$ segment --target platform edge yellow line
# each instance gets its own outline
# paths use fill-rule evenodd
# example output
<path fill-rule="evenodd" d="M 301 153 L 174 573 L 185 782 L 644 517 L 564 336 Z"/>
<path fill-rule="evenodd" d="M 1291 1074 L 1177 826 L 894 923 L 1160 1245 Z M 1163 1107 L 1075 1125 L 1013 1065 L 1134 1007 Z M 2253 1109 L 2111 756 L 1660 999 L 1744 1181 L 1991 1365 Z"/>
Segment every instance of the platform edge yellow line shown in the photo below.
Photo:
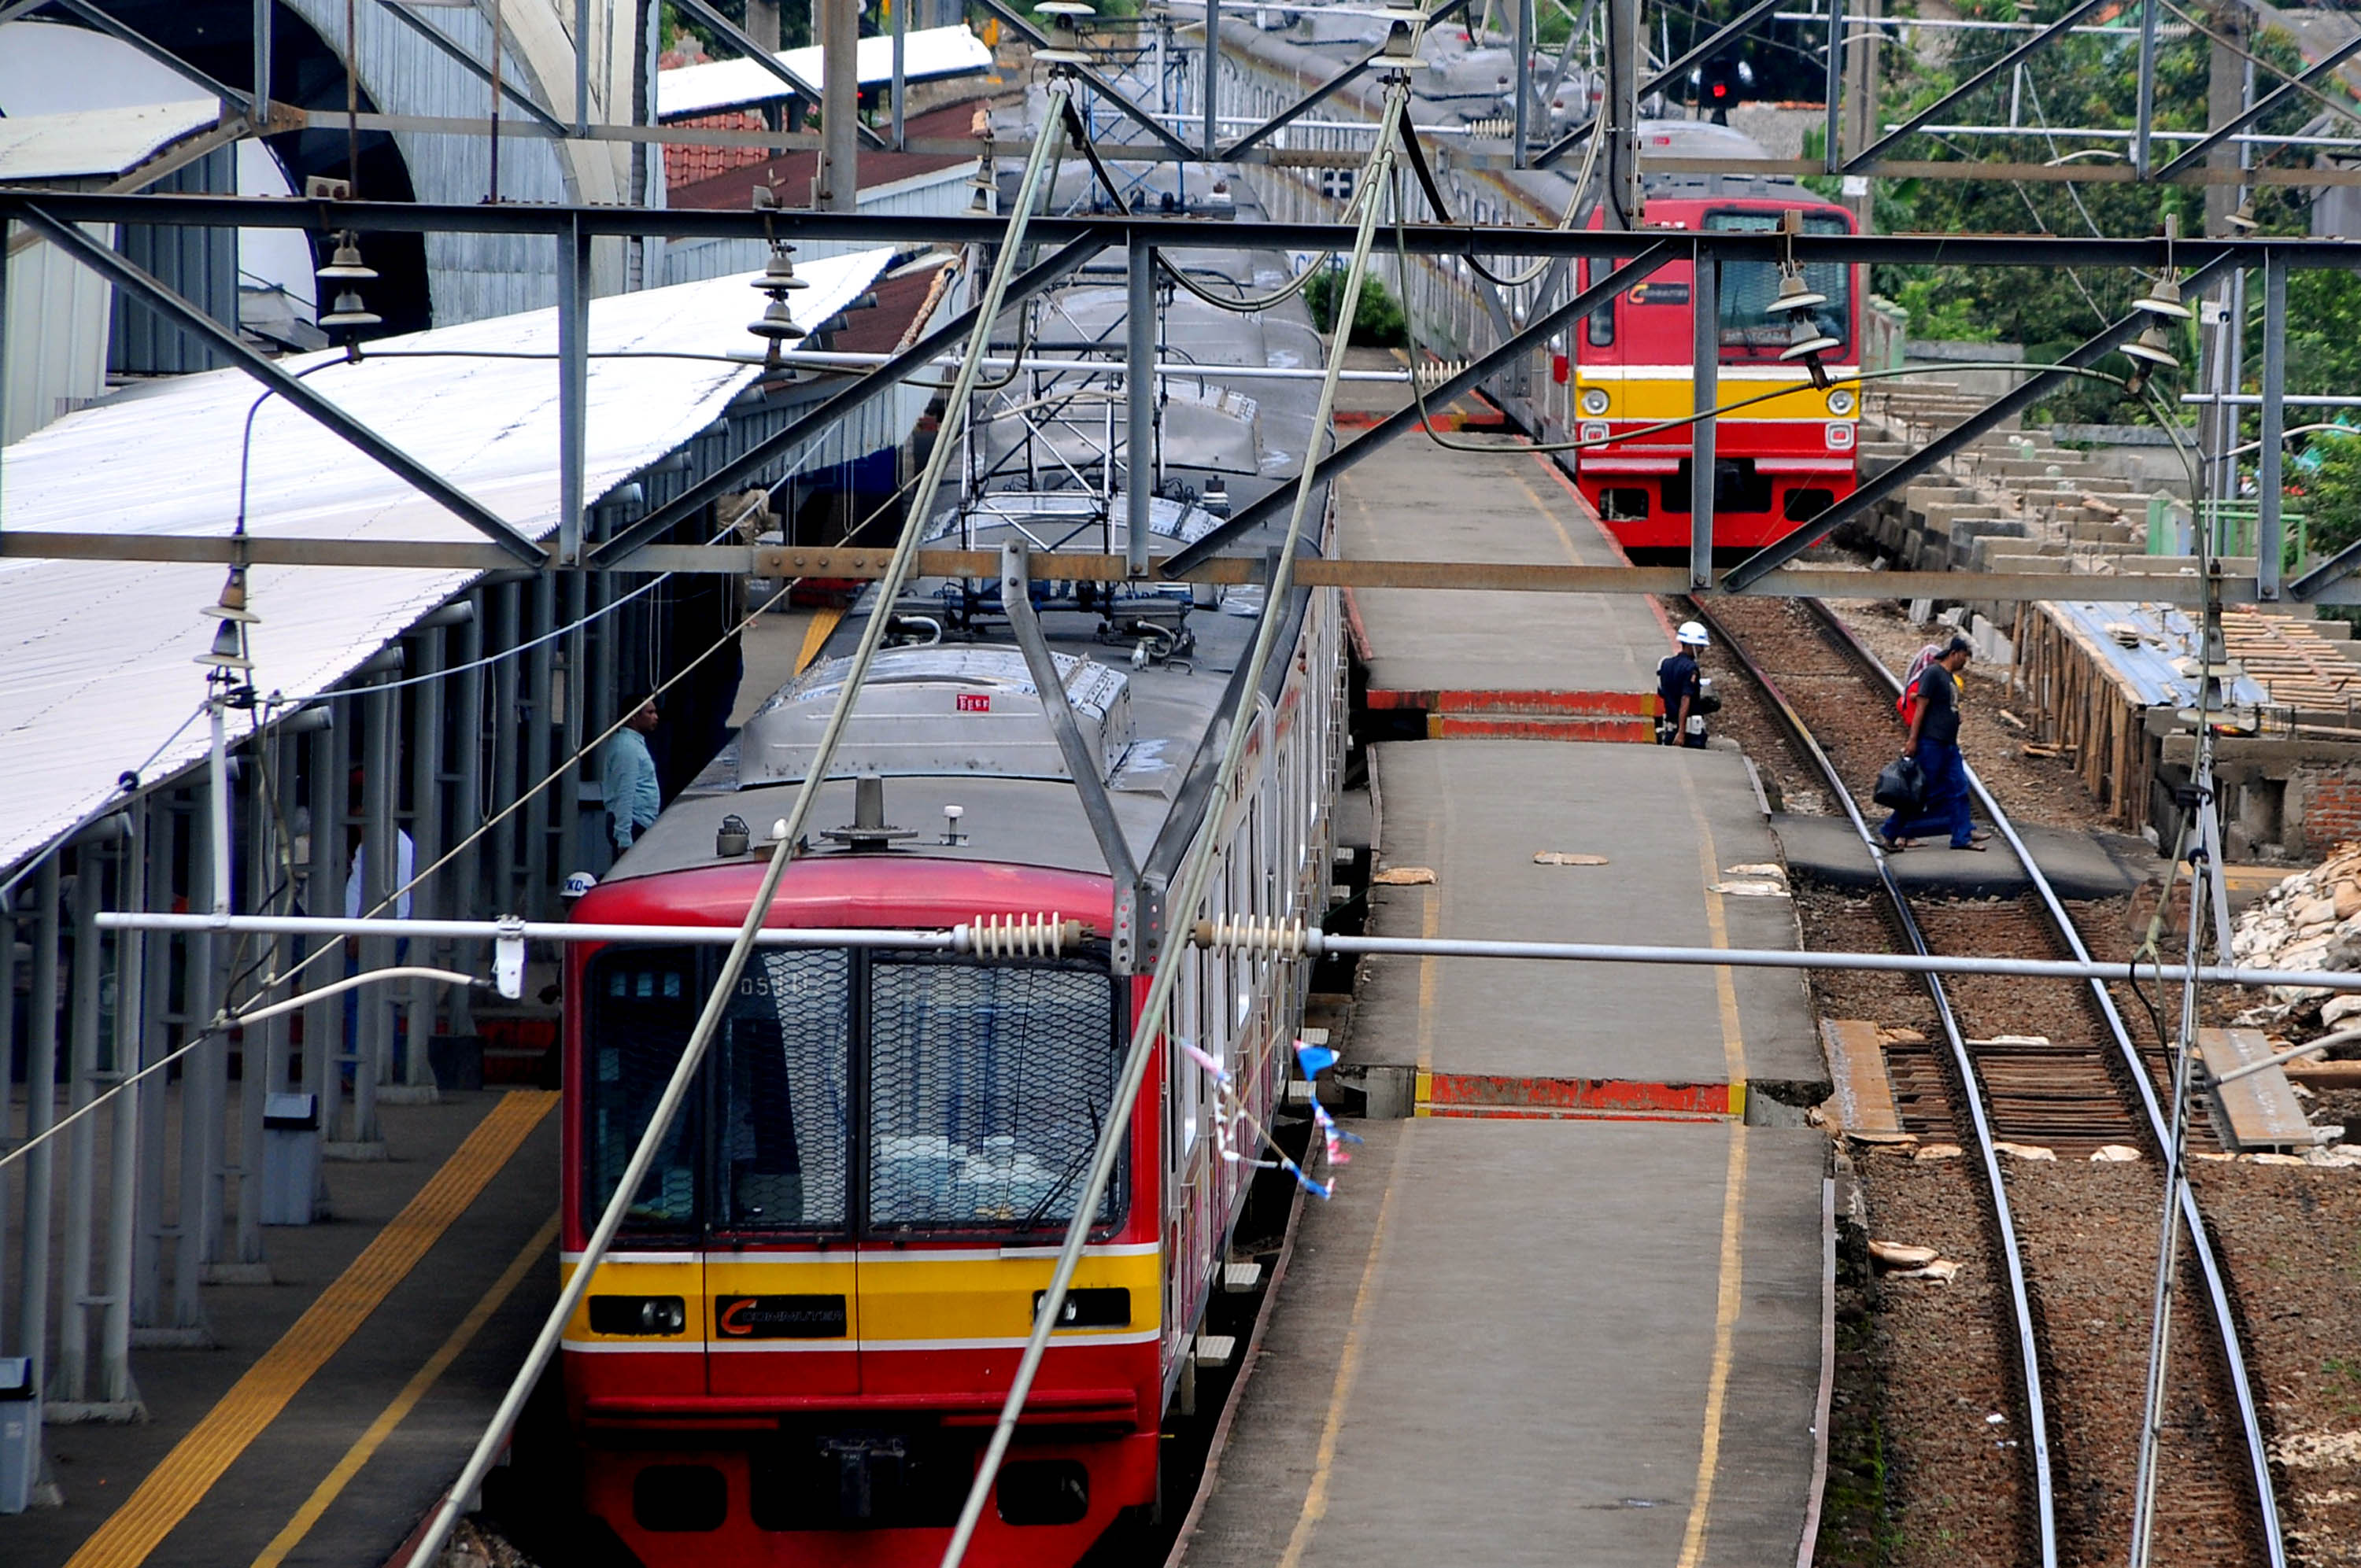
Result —
<path fill-rule="evenodd" d="M 350 1338 L 489 1183 L 558 1101 L 553 1091 L 516 1091 L 506 1094 L 413 1198 L 269 1350 L 255 1363 L 76 1552 L 67 1568 L 130 1568 L 146 1561 L 304 1386 Z"/>
<path fill-rule="evenodd" d="M 557 1239 L 560 1217 L 554 1212 L 455 1329 L 324 1477 L 284 1528 L 255 1560 L 250 1568 L 276 1568 L 304 1540 L 320 1519 L 455 1360 L 462 1354 Z"/>

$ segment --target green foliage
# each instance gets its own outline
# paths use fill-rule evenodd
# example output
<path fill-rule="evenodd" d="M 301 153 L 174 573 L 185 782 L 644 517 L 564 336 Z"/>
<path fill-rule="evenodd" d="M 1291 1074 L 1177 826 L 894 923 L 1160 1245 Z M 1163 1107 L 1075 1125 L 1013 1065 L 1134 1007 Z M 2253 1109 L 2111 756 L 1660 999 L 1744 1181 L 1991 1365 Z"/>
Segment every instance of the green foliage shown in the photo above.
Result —
<path fill-rule="evenodd" d="M 2147 283 L 2136 272 L 2053 269 L 2029 246 L 2024 269 L 1877 266 L 1872 288 L 1911 311 L 1910 336 L 2022 343 L 2030 360 L 2049 361 L 2122 313 Z M 2191 236 L 2204 231 L 2203 192 L 2198 186 L 2144 187 L 2124 182 L 1915 181 L 1878 181 L 1875 200 L 1876 227 L 1894 233 L 2143 236 L 2160 233 L 2169 215 Z M 2122 146 L 2051 137 L 2044 126 L 2122 125 L 2137 93 L 2137 50 L 2130 36 L 2069 35 L 2031 57 L 2019 92 L 2008 73 L 1938 115 L 1941 121 L 2011 124 L 2012 104 L 2024 135 L 1979 138 L 1912 137 L 1897 155 L 1935 160 L 2048 163 L 2083 148 Z M 1882 120 L 1904 119 L 2020 41 L 2022 34 L 1953 34 L 1951 50 L 1888 49 Z M 2348 389 L 2361 370 L 2361 287 L 2345 275 L 2302 273 L 2308 304 L 2290 303 L 2290 322 L 2311 322 L 2319 342 L 2307 347 L 2322 375 L 2342 375 Z M 2155 124 L 2161 130 L 2199 129 L 2205 126 L 2210 43 L 2194 32 L 2162 43 L 2158 59 Z M 2081 380 L 2034 412 L 2037 420 L 2147 422 L 2147 411 L 2105 383 Z M 2066 0 L 1963 0 L 1958 14 L 1967 18 L 2050 20 L 2064 11 Z M 2303 232 L 2306 214 L 2289 194 L 2274 188 L 2262 193 L 2257 215 L 2268 232 Z M 2301 69 L 2292 43 L 2284 34 L 2270 31 L 2256 43 L 2257 53 L 2276 64 Z M 2272 132 L 2293 132 L 2314 111 L 2290 103 L 2262 122 Z M 2130 367 L 2118 359 L 2100 367 L 2121 375 Z M 2158 143 L 2158 159 L 2171 157 L 2172 143 Z M 2182 363 L 2195 364 L 2192 333 Z M 2103 166 L 2119 157 L 2081 159 Z"/>
<path fill-rule="evenodd" d="M 1378 277 L 1366 275 L 1356 304 L 1349 345 L 1354 346 L 1400 347 L 1408 343 L 1405 314 Z M 1346 275 L 1340 269 L 1332 268 L 1322 270 L 1305 286 L 1304 298 L 1315 327 L 1323 334 L 1332 330 Z"/>
<path fill-rule="evenodd" d="M 2303 480 L 2304 503 L 2309 523 L 2309 544 L 2314 555 L 2329 555 L 2361 538 L 2361 432 L 2350 436 L 2329 434 L 2314 437 L 2306 450 L 2319 464 Z"/>

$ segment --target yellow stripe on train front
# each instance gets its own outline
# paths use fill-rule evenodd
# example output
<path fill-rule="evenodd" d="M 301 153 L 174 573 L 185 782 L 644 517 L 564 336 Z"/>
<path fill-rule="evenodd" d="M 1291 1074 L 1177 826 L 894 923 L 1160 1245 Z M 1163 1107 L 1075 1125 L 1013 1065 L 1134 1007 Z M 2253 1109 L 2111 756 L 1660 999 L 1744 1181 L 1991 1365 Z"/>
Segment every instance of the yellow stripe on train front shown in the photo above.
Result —
<path fill-rule="evenodd" d="M 1609 394 L 1609 403 L 1606 417 L 1620 421 L 1657 421 L 1685 418 L 1693 413 L 1694 385 L 1688 378 L 1599 378 L 1587 369 L 1577 377 L 1577 393 L 1595 385 Z M 1828 394 L 1803 381 L 1789 394 L 1768 398 L 1721 416 L 1726 421 L 1777 420 L 1823 422 L 1832 419 L 1826 401 Z M 1721 403 L 1728 404 L 1771 390 L 1783 378 L 1740 378 L 1725 374 L 1719 383 Z"/>
<path fill-rule="evenodd" d="M 846 1299 L 847 1338 L 883 1347 L 896 1342 L 939 1343 L 951 1340 L 1022 1338 L 1031 1331 L 1034 1297 L 1047 1288 L 1055 1270 L 1054 1253 L 1045 1249 L 1013 1257 L 933 1255 L 926 1252 L 843 1254 L 682 1254 L 678 1261 L 603 1261 L 588 1296 L 680 1296 L 687 1311 L 684 1332 L 661 1338 L 596 1334 L 589 1328 L 588 1297 L 566 1330 L 567 1343 L 656 1346 L 714 1338 L 710 1317 L 714 1298 L 732 1296 L 842 1295 Z M 1096 1327 L 1148 1331 L 1160 1328 L 1161 1275 L 1159 1256 L 1153 1251 L 1135 1254 L 1089 1254 L 1078 1267 L 1072 1289 L 1124 1288 L 1129 1295 L 1128 1322 Z"/>
<path fill-rule="evenodd" d="M 896 1341 L 937 1343 L 949 1340 L 1021 1338 L 1031 1332 L 1034 1296 L 1048 1288 L 1056 1266 L 1053 1255 L 931 1261 L 917 1253 L 892 1262 L 868 1253 L 860 1264 L 861 1323 L 863 1344 L 878 1345 Z M 1154 1330 L 1160 1325 L 1161 1273 L 1158 1255 L 1084 1256 L 1071 1283 L 1074 1291 L 1121 1287 L 1129 1293 L 1128 1330 Z M 1100 1332 L 1119 1326 L 1102 1323 Z"/>

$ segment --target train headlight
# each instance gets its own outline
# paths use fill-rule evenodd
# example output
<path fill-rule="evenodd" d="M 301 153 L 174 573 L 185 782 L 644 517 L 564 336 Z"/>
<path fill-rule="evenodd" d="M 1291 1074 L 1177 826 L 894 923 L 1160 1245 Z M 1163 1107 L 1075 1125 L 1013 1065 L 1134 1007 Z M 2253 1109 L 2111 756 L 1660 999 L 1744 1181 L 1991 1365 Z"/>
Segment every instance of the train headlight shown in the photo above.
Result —
<path fill-rule="evenodd" d="M 1585 422 L 1580 427 L 1579 440 L 1585 443 L 1604 443 L 1609 439 L 1609 426 L 1603 421 Z"/>
<path fill-rule="evenodd" d="M 1828 413 L 1840 419 L 1853 415 L 1859 402 L 1852 389 L 1840 387 L 1832 389 L 1828 393 L 1826 404 Z"/>
<path fill-rule="evenodd" d="M 686 1303 L 681 1296 L 643 1297 L 593 1295 L 588 1299 L 591 1332 L 604 1335 L 665 1336 L 682 1333 L 686 1326 Z"/>
<path fill-rule="evenodd" d="M 1855 446 L 1855 428 L 1851 423 L 1843 422 L 1831 422 L 1825 425 L 1825 439 L 1827 449 L 1833 451 L 1850 451 Z"/>
<path fill-rule="evenodd" d="M 1597 387 L 1584 389 L 1580 395 L 1579 403 L 1582 413 L 1594 418 L 1603 417 L 1608 413 L 1610 404 L 1609 395 L 1604 389 Z"/>

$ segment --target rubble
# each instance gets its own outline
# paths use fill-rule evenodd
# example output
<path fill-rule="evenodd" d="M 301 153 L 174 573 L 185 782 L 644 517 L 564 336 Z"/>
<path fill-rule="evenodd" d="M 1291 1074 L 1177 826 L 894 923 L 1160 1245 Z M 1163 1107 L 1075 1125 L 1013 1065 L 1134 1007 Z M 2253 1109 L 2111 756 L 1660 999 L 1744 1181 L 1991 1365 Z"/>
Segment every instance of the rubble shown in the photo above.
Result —
<path fill-rule="evenodd" d="M 2241 966 L 2281 970 L 2361 970 L 2361 843 L 2339 847 L 2320 867 L 2285 878 L 2235 919 L 2230 942 L 2234 961 Z M 2334 992 L 2320 987 L 2268 987 L 2266 1003 L 2239 1015 L 2238 1023 L 2286 1035 L 2290 1045 L 2361 1019 L 2361 994 Z"/>

